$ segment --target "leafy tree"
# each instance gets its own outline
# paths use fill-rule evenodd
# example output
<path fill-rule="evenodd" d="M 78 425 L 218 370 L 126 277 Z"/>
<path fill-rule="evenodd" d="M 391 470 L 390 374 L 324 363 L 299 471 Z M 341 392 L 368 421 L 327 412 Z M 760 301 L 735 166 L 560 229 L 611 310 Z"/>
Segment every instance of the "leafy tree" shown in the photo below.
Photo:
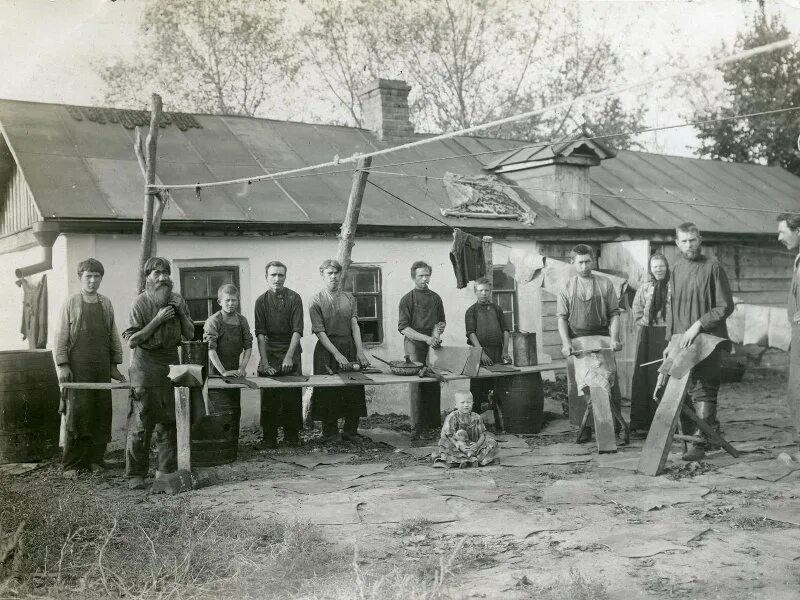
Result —
<path fill-rule="evenodd" d="M 765 111 L 800 105 L 800 84 L 797 77 L 800 72 L 800 52 L 794 46 L 741 61 L 724 65 L 720 69 L 724 83 L 724 92 L 714 99 L 716 107 L 702 107 L 694 111 L 694 120 L 704 120 Z M 779 165 L 800 176 L 800 157 L 797 151 L 798 115 L 795 111 L 778 114 L 704 124 L 696 127 L 701 144 L 696 153 L 700 156 L 732 161 Z M 733 51 L 742 51 L 785 39 L 791 35 L 779 15 L 768 16 L 761 8 L 749 21 L 747 30 L 739 32 L 733 46 Z"/>
<path fill-rule="evenodd" d="M 172 0 L 167 2 L 155 0 L 147 6 L 141 28 L 143 47 L 134 61 L 116 60 L 99 70 L 106 87 L 105 102 L 126 107 L 148 106 L 151 91 L 159 91 L 167 105 L 186 111 L 225 114 L 253 115 L 263 110 L 296 75 L 299 64 L 296 49 L 284 22 L 285 2 L 281 0 Z"/>
<path fill-rule="evenodd" d="M 611 41 L 600 36 L 588 40 L 581 34 L 581 17 L 575 5 L 545 2 L 522 3 L 504 0 L 418 0 L 412 3 L 401 0 L 351 0 L 345 4 L 336 0 L 311 0 L 312 20 L 302 33 L 315 74 L 321 85 L 319 92 L 332 99 L 347 123 L 360 125 L 359 90 L 374 77 L 398 77 L 411 84 L 410 109 L 418 130 L 436 132 L 459 129 L 563 101 L 602 88 L 619 79 L 623 67 Z M 634 129 L 641 124 L 643 109 L 626 109 L 618 98 L 611 98 L 590 107 L 578 106 L 506 126 L 485 134 L 530 139 L 550 139 L 564 136 L 581 127 L 598 134 Z M 630 139 L 615 138 L 614 145 L 631 145 Z"/>

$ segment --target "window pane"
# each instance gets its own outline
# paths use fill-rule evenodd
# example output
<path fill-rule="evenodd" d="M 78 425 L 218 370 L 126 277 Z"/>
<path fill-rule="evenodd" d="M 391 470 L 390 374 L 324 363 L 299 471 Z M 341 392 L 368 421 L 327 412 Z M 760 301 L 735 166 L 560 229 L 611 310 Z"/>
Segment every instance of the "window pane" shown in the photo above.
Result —
<path fill-rule="evenodd" d="M 369 270 L 359 270 L 354 273 L 355 277 L 355 291 L 359 293 L 366 292 L 378 292 L 377 271 L 373 269 Z"/>
<path fill-rule="evenodd" d="M 513 294 L 509 293 L 502 293 L 494 292 L 494 300 L 501 308 L 504 312 L 513 311 Z"/>
<path fill-rule="evenodd" d="M 360 318 L 377 318 L 376 303 L 377 298 L 373 296 L 356 296 L 357 308 L 357 313 Z"/>
<path fill-rule="evenodd" d="M 182 289 L 182 294 L 185 299 L 202 298 L 208 297 L 207 278 L 205 272 L 194 272 L 190 273 L 187 273 L 183 279 L 183 285 L 185 289 Z"/>
<path fill-rule="evenodd" d="M 210 316 L 208 313 L 208 304 L 207 299 L 197 300 L 188 299 L 187 302 L 192 319 L 196 321 L 201 321 L 206 319 Z"/>
<path fill-rule="evenodd" d="M 232 270 L 221 270 L 217 271 L 207 271 L 209 280 L 208 287 L 208 297 L 212 297 L 216 298 L 219 287 L 225 284 L 234 283 L 234 275 Z"/>
<path fill-rule="evenodd" d="M 514 279 L 506 274 L 502 269 L 493 269 L 493 286 L 495 290 L 515 290 L 516 288 Z"/>
<path fill-rule="evenodd" d="M 362 341 L 366 343 L 376 343 L 380 341 L 379 336 L 379 325 L 377 321 L 360 322 L 360 327 L 362 335 Z"/>

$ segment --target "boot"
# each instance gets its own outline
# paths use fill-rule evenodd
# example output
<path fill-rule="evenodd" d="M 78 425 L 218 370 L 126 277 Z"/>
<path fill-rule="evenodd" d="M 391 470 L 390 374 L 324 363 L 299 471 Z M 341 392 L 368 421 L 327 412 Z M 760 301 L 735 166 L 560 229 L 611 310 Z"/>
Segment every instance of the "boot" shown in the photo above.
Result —
<path fill-rule="evenodd" d="M 696 462 L 702 460 L 705 456 L 705 443 L 692 443 L 687 451 L 682 454 L 682 460 L 687 461 L 692 461 Z"/>
<path fill-rule="evenodd" d="M 706 451 L 708 448 L 708 442 L 706 436 L 698 427 L 693 435 L 703 438 L 704 442 L 698 442 L 692 443 L 688 451 L 683 454 L 682 460 L 687 461 L 699 461 L 705 458 Z M 716 418 L 717 406 L 716 402 L 699 401 L 694 403 L 694 408 L 696 413 L 704 422 L 713 427 L 719 427 Z"/>

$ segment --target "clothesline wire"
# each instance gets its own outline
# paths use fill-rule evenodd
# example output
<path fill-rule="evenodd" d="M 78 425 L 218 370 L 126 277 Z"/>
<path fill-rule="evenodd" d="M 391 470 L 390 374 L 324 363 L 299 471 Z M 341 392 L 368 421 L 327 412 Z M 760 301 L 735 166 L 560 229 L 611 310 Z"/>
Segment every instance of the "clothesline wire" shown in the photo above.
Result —
<path fill-rule="evenodd" d="M 686 202 L 655 199 L 644 196 L 624 196 L 613 194 L 608 194 L 589 192 L 574 191 L 570 190 L 568 194 L 583 195 L 594 197 L 604 197 L 625 200 L 647 201 L 668 204 L 674 204 L 686 206 L 697 206 L 721 209 L 736 210 L 773 214 L 800 214 L 795 212 L 771 209 L 763 209 L 725 205 L 721 205 L 704 203 L 700 203 L 693 197 L 691 201 Z M 371 171 L 372 174 L 425 179 L 444 180 L 444 177 L 429 176 L 387 171 Z M 504 187 L 547 192 L 563 193 L 563 190 L 509 184 L 503 183 Z M 675 194 L 670 192 L 665 192 L 671 195 L 675 196 Z"/>
<path fill-rule="evenodd" d="M 455 231 L 456 227 L 440 219 L 415 205 L 403 199 L 370 180 L 366 179 L 368 183 L 390 196 L 427 216 L 433 220 L 443 225 L 453 231 Z M 507 248 L 512 249 L 512 247 L 502 243 L 493 240 L 493 243 Z"/>
<path fill-rule="evenodd" d="M 166 184 L 149 185 L 146 189 L 150 192 L 167 189 L 194 189 L 199 193 L 201 188 L 215 187 L 273 179 L 276 177 L 320 169 L 347 163 L 356 163 L 364 158 L 380 156 L 437 142 L 534 117 L 547 112 L 571 107 L 575 104 L 621 94 L 630 90 L 655 84 L 730 63 L 734 63 L 751 57 L 785 48 L 797 42 L 798 38 L 791 36 L 786 39 L 712 60 L 697 66 L 681 69 L 666 75 L 659 75 L 621 86 L 583 94 L 572 99 L 552 104 L 548 106 L 447 133 L 363 154 L 358 154 L 342 159 L 336 158 L 332 161 L 288 170 L 273 174 L 267 174 L 230 180 L 203 183 L 174 185 Z"/>

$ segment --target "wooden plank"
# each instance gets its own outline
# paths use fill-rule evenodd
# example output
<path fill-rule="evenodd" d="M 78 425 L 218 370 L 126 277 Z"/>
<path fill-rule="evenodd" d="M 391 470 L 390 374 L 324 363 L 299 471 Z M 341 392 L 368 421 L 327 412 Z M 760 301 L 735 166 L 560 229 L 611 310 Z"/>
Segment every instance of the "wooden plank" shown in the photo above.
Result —
<path fill-rule="evenodd" d="M 671 377 L 668 381 L 662 398 L 657 409 L 641 454 L 637 469 L 639 473 L 651 476 L 655 476 L 661 473 L 667 458 L 672 442 L 672 438 L 676 428 L 690 380 L 691 370 L 684 377 L 678 378 Z"/>
<path fill-rule="evenodd" d="M 175 400 L 175 409 L 177 440 L 177 465 L 179 470 L 191 471 L 191 430 L 190 391 L 188 387 L 176 387 L 174 392 Z"/>
<path fill-rule="evenodd" d="M 610 405 L 610 401 L 608 393 L 605 389 L 598 387 L 589 387 L 589 396 L 591 403 L 595 429 L 595 436 L 599 452 L 616 452 L 617 449 L 614 428 L 614 421 Z"/>
<path fill-rule="evenodd" d="M 301 382 L 278 381 L 264 377 L 252 377 L 247 379 L 261 388 L 333 387 L 340 387 L 344 385 L 364 385 L 351 382 L 345 382 L 337 375 L 311 375 L 307 381 Z M 566 360 L 556 360 L 552 362 L 530 366 L 520 366 L 517 373 L 490 372 L 482 371 L 475 377 L 480 378 L 489 377 L 494 378 L 552 371 L 564 371 L 566 367 Z M 398 376 L 386 373 L 377 373 L 367 375 L 373 381 L 366 385 L 386 385 L 415 383 L 438 382 L 438 379 L 430 377 L 418 377 Z M 98 383 L 76 382 L 67 382 L 60 385 L 64 389 L 96 389 L 100 390 L 123 389 L 129 389 L 129 382 L 104 382 Z M 209 378 L 209 389 L 236 389 L 247 388 L 245 384 L 234 383 L 230 384 L 219 378 Z M 457 380 L 467 380 L 471 378 L 464 375 L 443 374 L 443 378 L 448 381 Z"/>

